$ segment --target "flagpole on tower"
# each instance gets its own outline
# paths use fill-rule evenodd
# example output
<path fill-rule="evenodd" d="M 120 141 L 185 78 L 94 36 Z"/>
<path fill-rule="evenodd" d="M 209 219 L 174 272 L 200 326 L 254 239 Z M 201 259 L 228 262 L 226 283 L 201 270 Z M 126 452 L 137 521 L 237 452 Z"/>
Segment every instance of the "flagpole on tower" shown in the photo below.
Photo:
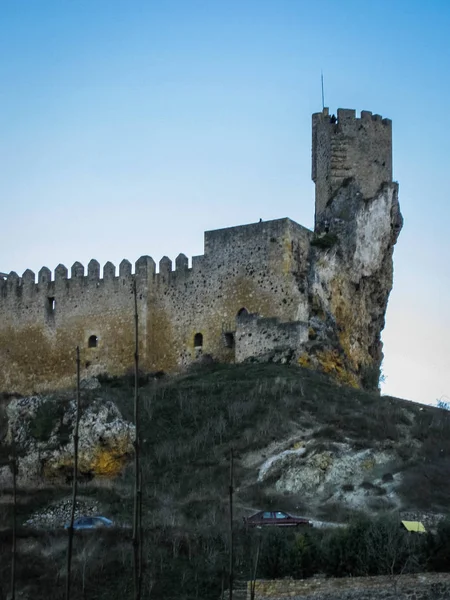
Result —
<path fill-rule="evenodd" d="M 324 109 L 324 86 L 323 71 L 321 71 L 321 82 L 322 100 L 322 109 Z"/>

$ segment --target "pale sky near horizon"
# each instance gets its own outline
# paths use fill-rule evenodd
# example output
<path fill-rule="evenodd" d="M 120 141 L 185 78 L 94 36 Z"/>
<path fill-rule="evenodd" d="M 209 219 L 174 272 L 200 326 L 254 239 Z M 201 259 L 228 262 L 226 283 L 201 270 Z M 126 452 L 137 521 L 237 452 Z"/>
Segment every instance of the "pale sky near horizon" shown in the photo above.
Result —
<path fill-rule="evenodd" d="M 394 179 L 399 181 L 404 226 L 394 253 L 394 282 L 384 332 L 384 393 L 433 404 L 441 397 L 450 397 L 450 281 L 449 196 L 450 2 L 446 0 L 339 0 L 197 0 L 0 0 L 0 201 L 4 220 L 0 240 L 0 272 L 38 270 L 44 265 L 53 270 L 61 261 L 69 268 L 77 259 L 86 266 L 90 258 L 116 263 L 149 253 L 157 262 L 165 254 L 173 260 L 181 251 L 189 256 L 203 254 L 203 231 L 287 216 L 311 229 L 313 225 L 314 189 L 311 180 L 311 113 L 321 110 L 320 71 L 325 73 L 325 102 L 333 113 L 339 107 L 369 110 L 393 119 Z"/>

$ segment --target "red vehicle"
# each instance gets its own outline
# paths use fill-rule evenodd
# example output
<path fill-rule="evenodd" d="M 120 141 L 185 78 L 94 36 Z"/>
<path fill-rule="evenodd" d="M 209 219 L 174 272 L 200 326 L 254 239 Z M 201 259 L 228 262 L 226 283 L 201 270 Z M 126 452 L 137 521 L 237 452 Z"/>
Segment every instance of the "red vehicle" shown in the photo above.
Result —
<path fill-rule="evenodd" d="M 261 511 L 249 517 L 244 517 L 244 523 L 248 526 L 252 526 L 259 527 L 268 525 L 275 526 L 305 526 L 312 527 L 312 523 L 307 519 L 293 516 L 285 512 L 279 511 Z"/>

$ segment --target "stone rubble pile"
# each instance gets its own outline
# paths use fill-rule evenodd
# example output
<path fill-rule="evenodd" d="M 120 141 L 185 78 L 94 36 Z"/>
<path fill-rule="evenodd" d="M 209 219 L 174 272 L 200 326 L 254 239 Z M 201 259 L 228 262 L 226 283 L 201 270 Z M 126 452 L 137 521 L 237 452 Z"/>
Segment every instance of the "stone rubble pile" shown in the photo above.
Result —
<path fill-rule="evenodd" d="M 72 505 L 72 500 L 68 498 L 49 506 L 33 514 L 23 525 L 37 528 L 55 528 L 62 527 L 70 521 Z M 93 516 L 99 514 L 99 505 L 94 501 L 84 500 L 80 500 L 76 502 L 75 515 L 75 519 L 82 516 Z"/>

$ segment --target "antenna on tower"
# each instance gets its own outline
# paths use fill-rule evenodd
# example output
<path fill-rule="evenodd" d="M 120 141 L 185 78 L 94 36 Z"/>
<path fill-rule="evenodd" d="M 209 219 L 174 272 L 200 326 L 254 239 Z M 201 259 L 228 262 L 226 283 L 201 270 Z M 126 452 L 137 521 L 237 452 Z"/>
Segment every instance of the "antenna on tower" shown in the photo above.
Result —
<path fill-rule="evenodd" d="M 322 100 L 322 108 L 323 110 L 325 105 L 324 102 L 324 84 L 323 71 L 321 71 L 321 82 Z"/>

